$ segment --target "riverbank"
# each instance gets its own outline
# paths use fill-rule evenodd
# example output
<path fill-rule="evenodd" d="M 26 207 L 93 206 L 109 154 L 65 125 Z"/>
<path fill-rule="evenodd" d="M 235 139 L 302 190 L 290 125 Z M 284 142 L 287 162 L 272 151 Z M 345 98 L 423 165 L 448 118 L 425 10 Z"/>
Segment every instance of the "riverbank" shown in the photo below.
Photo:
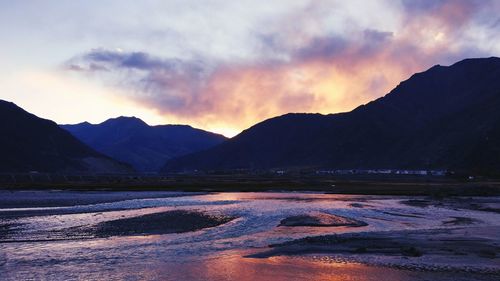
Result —
<path fill-rule="evenodd" d="M 466 180 L 446 177 L 402 176 L 345 176 L 341 177 L 308 175 L 289 175 L 283 176 L 269 175 L 171 175 L 169 176 L 153 176 L 147 177 L 125 176 L 120 177 L 108 176 L 86 178 L 85 176 L 69 177 L 62 181 L 40 181 L 35 178 L 31 181 L 4 182 L 0 184 L 0 189 L 17 190 L 24 190 L 28 189 L 47 190 L 57 189 L 65 190 L 104 191 L 173 191 L 202 192 L 231 192 L 292 191 L 317 191 L 335 194 L 397 195 L 428 196 L 440 197 L 453 196 L 485 196 L 500 195 L 500 181 L 493 179 L 486 179 Z"/>

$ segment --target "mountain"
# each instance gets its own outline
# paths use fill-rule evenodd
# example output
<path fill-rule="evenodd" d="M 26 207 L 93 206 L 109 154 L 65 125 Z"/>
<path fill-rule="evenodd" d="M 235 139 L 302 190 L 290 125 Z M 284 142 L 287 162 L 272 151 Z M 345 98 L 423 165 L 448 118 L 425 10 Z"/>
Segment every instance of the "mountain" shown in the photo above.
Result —
<path fill-rule="evenodd" d="M 67 130 L 80 140 L 98 151 L 124 162 L 131 164 L 139 171 L 146 172 L 158 172 L 168 159 L 206 149 L 222 142 L 227 139 L 224 136 L 193 128 L 186 125 L 168 125 L 150 126 L 140 119 L 133 117 L 119 117 L 94 125 L 87 122 L 74 125 L 61 125 L 61 127 Z"/>
<path fill-rule="evenodd" d="M 62 129 L 55 123 L 49 120 L 42 119 L 25 111 L 11 102 L 0 100 L 0 172 L 28 172 L 32 171 L 47 172 L 86 172 L 109 173 L 122 173 L 134 171 L 130 166 L 116 161 L 99 153 L 82 143 L 66 131 Z"/>
<path fill-rule="evenodd" d="M 163 168 L 164 172 L 195 170 L 298 168 L 368 169 L 388 168 L 465 170 L 486 173 L 500 171 L 500 58 L 467 59 L 449 66 L 436 66 L 412 76 L 383 97 L 345 113 L 325 115 L 315 114 L 288 114 L 266 120 L 244 131 L 235 137 L 211 149 L 170 160 Z"/>

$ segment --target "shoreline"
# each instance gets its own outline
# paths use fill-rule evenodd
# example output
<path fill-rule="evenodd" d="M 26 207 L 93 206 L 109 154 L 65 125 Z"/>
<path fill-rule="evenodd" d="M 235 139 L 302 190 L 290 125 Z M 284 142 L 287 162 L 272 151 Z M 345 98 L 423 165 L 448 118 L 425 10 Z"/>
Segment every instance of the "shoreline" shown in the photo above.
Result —
<path fill-rule="evenodd" d="M 181 176 L 167 177 L 150 181 L 140 181 L 128 180 L 109 182 L 84 181 L 50 182 L 34 182 L 0 183 L 0 190 L 14 191 L 19 190 L 54 190 L 77 191 L 158 191 L 207 192 L 261 192 L 280 191 L 299 192 L 321 192 L 333 194 L 368 195 L 390 195 L 442 197 L 453 196 L 500 196 L 500 181 L 493 180 L 471 181 L 464 181 L 447 178 L 344 178 L 318 177 L 273 177 L 251 176 L 235 176 Z"/>

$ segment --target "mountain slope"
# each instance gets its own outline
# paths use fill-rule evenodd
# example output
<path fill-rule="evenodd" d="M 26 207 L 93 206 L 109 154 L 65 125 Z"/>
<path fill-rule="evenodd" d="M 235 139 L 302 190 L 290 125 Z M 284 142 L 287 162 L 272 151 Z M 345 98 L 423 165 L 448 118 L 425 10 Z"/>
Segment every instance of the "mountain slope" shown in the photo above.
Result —
<path fill-rule="evenodd" d="M 95 151 L 82 143 L 52 121 L 46 120 L 29 113 L 12 103 L 0 100 L 0 154 L 0 172 L 27 172 L 31 171 L 50 172 L 85 172 L 118 173 L 132 171 L 131 167 L 116 161 Z"/>
<path fill-rule="evenodd" d="M 368 169 L 373 168 L 442 169 L 471 170 L 482 172 L 494 172 L 500 170 L 500 86 L 500 59 L 492 57 L 483 59 L 467 59 L 450 66 L 435 66 L 424 72 L 415 74 L 407 80 L 401 83 L 387 95 L 347 113 L 325 115 L 315 114 L 289 114 L 269 119 L 246 130 L 237 136 L 211 149 L 171 160 L 164 167 L 164 171 L 233 169 L 310 168 Z"/>
<path fill-rule="evenodd" d="M 132 117 L 117 117 L 119 118 L 110 119 L 100 124 L 93 125 L 86 122 L 74 125 L 61 125 L 61 127 L 67 130 L 80 140 L 98 151 L 124 162 L 129 163 L 134 166 L 137 170 L 145 172 L 158 172 L 167 160 L 171 158 L 206 149 L 222 142 L 226 139 L 224 136 L 197 129 L 184 125 L 168 125 L 150 126 L 138 118 Z"/>

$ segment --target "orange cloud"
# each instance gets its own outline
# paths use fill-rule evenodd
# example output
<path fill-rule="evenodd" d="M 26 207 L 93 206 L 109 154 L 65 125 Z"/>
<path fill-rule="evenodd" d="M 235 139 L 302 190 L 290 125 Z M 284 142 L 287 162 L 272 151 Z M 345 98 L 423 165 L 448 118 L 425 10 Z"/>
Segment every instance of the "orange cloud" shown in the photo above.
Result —
<path fill-rule="evenodd" d="M 484 6 L 474 1 L 442 1 L 430 4 L 426 1 L 416 1 L 406 5 L 401 28 L 390 32 L 363 29 L 343 35 L 331 34 L 318 34 L 318 27 L 311 18 L 306 18 L 304 13 L 294 14 L 299 22 L 307 22 L 307 30 L 297 30 L 288 26 L 263 36 L 261 50 L 266 50 L 263 58 L 253 62 L 218 63 L 202 60 L 159 59 L 145 53 L 125 53 L 99 49 L 71 60 L 68 67 L 73 71 L 84 71 L 106 75 L 115 75 L 121 87 L 133 89 L 129 97 L 143 105 L 156 110 L 169 119 L 224 133 L 231 135 L 267 118 L 291 112 L 309 112 L 330 113 L 347 111 L 384 94 L 415 72 L 424 70 L 437 63 L 450 63 L 466 57 L 483 55 L 482 51 L 463 41 L 464 33 Z M 294 21 L 294 16 L 286 19 Z"/>

